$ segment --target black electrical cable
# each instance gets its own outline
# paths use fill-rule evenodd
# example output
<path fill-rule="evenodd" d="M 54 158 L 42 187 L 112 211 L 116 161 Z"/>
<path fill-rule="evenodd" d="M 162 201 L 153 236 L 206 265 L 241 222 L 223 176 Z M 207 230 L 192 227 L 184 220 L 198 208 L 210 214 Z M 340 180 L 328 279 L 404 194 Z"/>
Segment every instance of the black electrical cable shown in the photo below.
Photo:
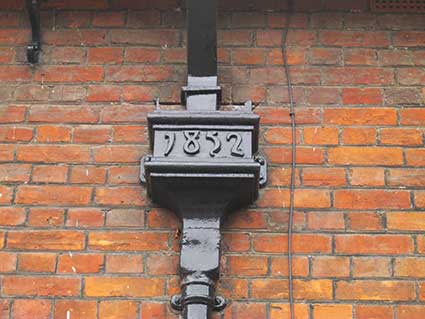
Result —
<path fill-rule="evenodd" d="M 292 140 L 291 147 L 291 167 L 290 190 L 290 203 L 288 221 L 288 288 L 290 315 L 290 319 L 295 319 L 293 291 L 293 267 L 292 240 L 294 212 L 295 179 L 296 175 L 296 132 L 295 109 L 295 105 L 293 95 L 293 89 L 287 52 L 287 40 L 293 8 L 293 0 L 288 0 L 288 9 L 286 17 L 286 25 L 282 33 L 281 44 L 282 55 L 287 83 L 287 88 L 289 100 L 289 113 L 291 121 L 291 135 Z"/>

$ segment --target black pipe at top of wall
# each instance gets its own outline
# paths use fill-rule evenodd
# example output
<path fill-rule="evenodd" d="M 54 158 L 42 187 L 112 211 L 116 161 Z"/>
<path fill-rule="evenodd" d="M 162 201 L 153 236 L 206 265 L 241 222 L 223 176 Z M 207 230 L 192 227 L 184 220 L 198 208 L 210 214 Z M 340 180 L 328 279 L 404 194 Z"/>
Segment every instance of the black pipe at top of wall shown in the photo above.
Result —
<path fill-rule="evenodd" d="M 217 76 L 217 37 L 216 26 L 217 4 L 216 0 L 187 0 L 187 4 L 188 52 L 187 56 L 188 62 L 188 75 L 194 77 L 204 77 Z"/>

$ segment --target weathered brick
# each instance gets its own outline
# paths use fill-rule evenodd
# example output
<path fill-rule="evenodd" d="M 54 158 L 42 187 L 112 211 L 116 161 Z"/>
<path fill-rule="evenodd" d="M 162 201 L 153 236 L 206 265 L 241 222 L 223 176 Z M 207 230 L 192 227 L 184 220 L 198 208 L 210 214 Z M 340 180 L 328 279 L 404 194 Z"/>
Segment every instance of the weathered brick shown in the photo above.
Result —
<path fill-rule="evenodd" d="M 58 270 L 57 268 L 58 273 L 69 273 L 73 274 L 80 273 L 98 273 L 102 268 L 104 263 L 104 259 L 103 255 L 93 254 L 65 254 L 59 256 L 58 261 Z"/>
<path fill-rule="evenodd" d="M 19 186 L 17 192 L 16 199 L 16 203 L 23 204 L 46 205 L 52 204 L 53 205 L 86 205 L 90 203 L 92 190 L 90 187 L 78 187 L 59 185 L 36 186 L 32 185 L 30 186 Z"/>
<path fill-rule="evenodd" d="M 418 169 L 389 169 L 387 175 L 387 184 L 390 186 L 415 187 L 425 187 L 425 171 Z"/>
<path fill-rule="evenodd" d="M 63 225 L 64 221 L 64 210 L 55 208 L 31 208 L 28 218 L 28 224 L 32 226 L 39 227 L 59 227 Z"/>
<path fill-rule="evenodd" d="M 335 250 L 337 253 L 350 254 L 356 254 L 369 255 L 378 254 L 382 255 L 403 254 L 411 253 L 413 250 L 413 241 L 410 236 L 402 235 L 338 235 L 335 240 L 336 247 Z"/>
<path fill-rule="evenodd" d="M 51 273 L 55 271 L 56 261 L 56 255 L 52 253 L 26 253 L 24 254 L 19 254 L 18 261 L 19 259 L 18 268 L 20 271 L 29 272 L 49 272 Z"/>
<path fill-rule="evenodd" d="M 145 198 L 141 192 L 139 187 L 123 187 L 97 187 L 95 194 L 95 203 L 102 205 L 110 205 L 133 206 L 143 206 L 145 203 Z"/>
<path fill-rule="evenodd" d="M 53 277 L 39 276 L 35 277 L 27 276 L 9 276 L 4 278 L 2 283 L 3 293 L 6 296 L 59 296 L 76 296 L 80 294 L 80 278 Z"/>
<path fill-rule="evenodd" d="M 350 126 L 359 125 L 397 125 L 397 112 L 395 109 L 387 108 L 342 108 L 336 109 L 324 109 L 324 123 L 329 124 Z"/>
<path fill-rule="evenodd" d="M 143 257 L 140 255 L 108 255 L 106 258 L 106 272 L 111 273 L 144 273 L 143 266 Z"/>
<path fill-rule="evenodd" d="M 391 262 L 390 258 L 378 257 L 354 257 L 353 260 L 353 276 L 358 278 L 362 278 L 369 277 L 367 278 L 380 277 L 391 277 Z"/>
<path fill-rule="evenodd" d="M 0 225 L 3 226 L 16 226 L 20 225 L 24 223 L 26 218 L 26 214 L 24 209 L 19 207 L 0 207 Z"/>
<path fill-rule="evenodd" d="M 325 253 L 331 251 L 331 239 L 328 235 L 318 234 L 293 234 L 293 251 L 299 253 Z M 287 235 L 256 235 L 253 242 L 254 244 L 254 250 L 258 252 L 281 253 L 286 253 L 288 248 L 287 243 Z M 305 242 L 309 242 L 309 246 L 305 245 Z"/>
<path fill-rule="evenodd" d="M 425 213 L 419 212 L 389 212 L 386 214 L 387 220 L 387 225 L 388 229 L 393 230 L 419 231 L 425 231 Z"/>
<path fill-rule="evenodd" d="M 84 228 L 99 227 L 104 225 L 105 216 L 104 212 L 97 208 L 72 208 L 68 210 L 66 225 L 67 226 Z"/>
<path fill-rule="evenodd" d="M 33 167 L 32 176 L 32 181 L 38 183 L 65 183 L 67 179 L 68 166 L 62 165 L 38 165 Z"/>
<path fill-rule="evenodd" d="M 168 247 L 167 240 L 168 237 L 166 233 L 135 232 L 93 232 L 89 234 L 89 240 L 88 244 L 89 248 L 93 250 L 131 251 L 149 251 L 165 249 Z"/>
<path fill-rule="evenodd" d="M 350 147 L 337 147 L 329 149 L 328 156 L 328 160 L 330 164 L 345 165 L 381 165 L 394 166 L 403 164 L 403 153 L 401 148 L 370 147 Z"/>
<path fill-rule="evenodd" d="M 312 276 L 316 278 L 332 278 L 345 277 L 349 277 L 350 273 L 350 261 L 348 257 L 314 257 L 312 260 Z"/>
<path fill-rule="evenodd" d="M 158 278 L 122 277 L 87 277 L 85 280 L 84 294 L 89 297 L 159 297 L 164 295 L 164 279 Z"/>
<path fill-rule="evenodd" d="M 35 78 L 36 81 L 45 82 L 70 83 L 98 82 L 103 80 L 103 68 L 95 66 L 88 66 L 84 67 L 80 66 L 45 66 L 36 71 Z"/>
<path fill-rule="evenodd" d="M 359 280 L 348 282 L 343 281 L 337 282 L 336 291 L 336 298 L 343 300 L 388 301 L 410 301 L 415 299 L 415 291 L 413 282 L 397 281 L 371 281 Z"/>
<path fill-rule="evenodd" d="M 51 300 L 38 300 L 22 299 L 18 299 L 13 302 L 12 311 L 13 315 L 13 319 L 24 319 L 28 318 L 33 317 L 41 319 L 49 319 L 51 311 Z"/>
<path fill-rule="evenodd" d="M 118 300 L 114 301 L 104 301 L 100 302 L 99 307 L 99 318 L 104 319 L 137 319 L 138 313 L 138 306 L 136 302 L 132 301 L 121 301 Z M 143 318 L 147 317 L 143 315 Z"/>
<path fill-rule="evenodd" d="M 97 304 L 95 301 L 79 300 L 56 300 L 54 307 L 54 319 L 57 319 L 69 317 L 74 319 L 95 318 L 97 315 Z"/>
<path fill-rule="evenodd" d="M 349 304 L 330 304 L 328 305 L 314 305 L 313 310 L 313 315 L 315 319 L 350 319 L 352 318 L 353 306 Z"/>
<path fill-rule="evenodd" d="M 36 231 L 28 232 L 14 231 L 9 233 L 7 247 L 12 249 L 33 250 L 80 250 L 84 248 L 85 244 L 85 236 L 82 232 L 72 231 Z"/>

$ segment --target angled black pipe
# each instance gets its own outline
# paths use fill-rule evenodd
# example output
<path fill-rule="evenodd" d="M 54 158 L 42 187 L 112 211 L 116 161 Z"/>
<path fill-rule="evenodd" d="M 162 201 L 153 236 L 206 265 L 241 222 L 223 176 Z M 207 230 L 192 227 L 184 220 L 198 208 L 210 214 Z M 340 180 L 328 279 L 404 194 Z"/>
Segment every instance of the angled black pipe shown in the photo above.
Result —
<path fill-rule="evenodd" d="M 40 5 L 39 0 L 26 0 L 26 5 L 30 21 L 31 26 L 32 36 L 31 43 L 27 47 L 27 61 L 33 64 L 38 63 L 39 59 L 39 55 L 41 50 L 41 42 L 40 19 Z"/>

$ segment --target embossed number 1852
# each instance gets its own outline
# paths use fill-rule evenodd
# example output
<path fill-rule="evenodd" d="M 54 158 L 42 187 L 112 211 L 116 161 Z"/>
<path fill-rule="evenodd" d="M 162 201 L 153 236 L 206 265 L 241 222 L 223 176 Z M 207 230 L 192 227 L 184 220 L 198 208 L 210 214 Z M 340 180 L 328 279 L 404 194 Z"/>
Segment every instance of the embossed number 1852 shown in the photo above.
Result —
<path fill-rule="evenodd" d="M 194 155 L 199 153 L 201 149 L 201 146 L 199 142 L 200 134 L 200 130 L 189 130 L 187 131 L 183 131 L 183 134 L 186 140 L 183 146 L 183 150 L 186 154 L 190 155 Z M 242 142 L 242 137 L 240 133 L 235 132 L 227 133 L 226 140 L 228 142 L 234 140 L 233 144 L 231 148 L 231 155 L 238 157 L 243 157 L 245 154 L 241 148 Z M 206 139 L 212 142 L 213 146 L 209 153 L 210 157 L 214 157 L 222 150 L 222 142 L 218 135 L 218 131 L 216 131 L 206 133 Z M 168 156 L 172 151 L 175 145 L 176 139 L 176 132 L 167 132 L 163 137 L 167 140 L 167 144 L 164 152 L 164 156 Z"/>

